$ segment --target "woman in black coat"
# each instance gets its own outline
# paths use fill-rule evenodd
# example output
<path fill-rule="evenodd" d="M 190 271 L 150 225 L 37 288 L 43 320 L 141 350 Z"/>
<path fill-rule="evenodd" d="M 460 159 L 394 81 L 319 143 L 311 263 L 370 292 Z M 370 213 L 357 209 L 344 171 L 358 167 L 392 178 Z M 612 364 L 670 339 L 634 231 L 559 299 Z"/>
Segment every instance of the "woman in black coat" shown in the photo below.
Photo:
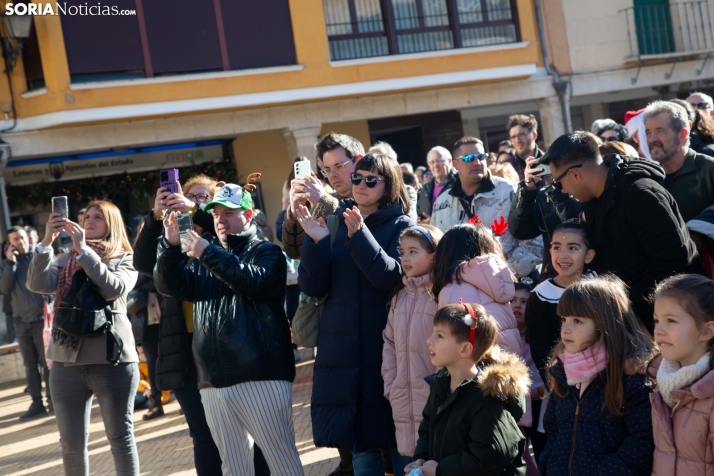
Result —
<path fill-rule="evenodd" d="M 383 381 L 381 375 L 383 333 L 387 320 L 386 303 L 391 292 L 400 281 L 402 272 L 397 249 L 401 231 L 415 224 L 408 216 L 409 200 L 398 164 L 385 156 L 370 153 L 356 164 L 352 178 L 354 199 L 343 200 L 337 213 L 340 221 L 331 252 L 329 235 L 322 218 L 319 223 L 311 219 L 308 210 L 301 206 L 298 218 L 307 235 L 302 248 L 298 280 L 301 289 L 307 296 L 320 297 L 328 294 L 320 325 L 317 357 L 315 362 L 311 408 L 314 441 L 317 447 L 352 448 L 355 474 L 384 474 L 380 449 L 396 450 L 395 429 L 390 405 L 383 395 Z"/>

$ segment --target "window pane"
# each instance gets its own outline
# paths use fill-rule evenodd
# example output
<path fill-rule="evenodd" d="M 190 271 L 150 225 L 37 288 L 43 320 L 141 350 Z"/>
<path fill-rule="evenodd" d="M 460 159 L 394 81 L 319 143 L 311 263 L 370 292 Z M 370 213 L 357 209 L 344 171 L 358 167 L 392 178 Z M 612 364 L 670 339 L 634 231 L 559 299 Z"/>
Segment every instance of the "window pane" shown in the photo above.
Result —
<path fill-rule="evenodd" d="M 440 31 L 398 35 L 398 47 L 401 54 L 422 52 L 425 51 L 431 51 L 454 48 L 452 35 L 450 30 L 445 31 Z"/>
<path fill-rule="evenodd" d="M 367 38 L 359 38 L 344 40 L 333 40 L 329 41 L 331 58 L 333 60 L 341 60 L 380 56 L 384 56 L 389 54 L 386 37 L 371 37 Z"/>
<path fill-rule="evenodd" d="M 148 40 L 154 74 L 172 73 L 196 71 L 222 70 L 222 64 L 215 12 L 212 0 L 154 0 L 143 2 L 143 6 Z M 188 16 L 185 12 L 192 12 Z"/>
<path fill-rule="evenodd" d="M 426 27 L 449 26 L 448 10 L 447 9 L 446 0 L 422 0 L 422 7 L 424 14 L 424 23 Z"/>
<path fill-rule="evenodd" d="M 350 34 L 352 33 L 352 26 L 350 20 L 350 15 L 348 3 L 348 0 L 323 0 L 323 5 L 328 36 Z"/>
<path fill-rule="evenodd" d="M 143 77 L 144 63 L 138 21 L 136 16 L 99 16 L 61 15 L 61 21 L 69 69 L 71 75 L 133 71 L 140 71 Z M 134 0 L 118 0 L 112 3 L 120 9 L 135 9 Z M 81 0 L 66 0 L 67 6 L 76 6 L 86 4 Z"/>
<path fill-rule="evenodd" d="M 488 17 L 489 21 L 508 20 L 512 19 L 510 0 L 488 0 L 487 5 L 488 13 Z"/>
<path fill-rule="evenodd" d="M 357 17 L 358 29 L 360 33 L 376 32 L 380 32 L 384 30 L 383 20 L 381 8 L 379 0 L 354 0 Z"/>
<path fill-rule="evenodd" d="M 392 3 L 394 13 L 396 28 L 397 30 L 408 29 L 416 29 L 419 25 L 415 0 L 393 0 Z"/>
<path fill-rule="evenodd" d="M 458 0 L 458 5 L 459 21 L 461 24 L 478 23 L 483 22 L 483 13 L 481 9 L 481 0 Z"/>
<path fill-rule="evenodd" d="M 263 0 L 253 3 L 249 3 L 232 0 L 221 0 L 221 6 L 228 56 L 231 70 L 279 66 L 296 64 L 296 54 L 293 39 L 293 31 L 288 0 Z"/>
<path fill-rule="evenodd" d="M 488 26 L 473 28 L 461 28 L 463 46 L 466 47 L 480 46 L 513 42 L 517 41 L 515 25 L 510 25 Z"/>

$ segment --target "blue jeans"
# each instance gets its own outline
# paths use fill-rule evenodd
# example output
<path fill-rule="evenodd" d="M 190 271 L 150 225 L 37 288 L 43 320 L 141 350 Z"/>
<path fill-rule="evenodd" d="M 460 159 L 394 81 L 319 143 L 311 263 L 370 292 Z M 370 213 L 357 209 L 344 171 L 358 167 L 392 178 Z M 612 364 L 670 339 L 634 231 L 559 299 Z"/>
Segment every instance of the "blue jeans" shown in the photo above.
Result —
<path fill-rule="evenodd" d="M 117 476 L 139 476 L 139 459 L 134 437 L 133 416 L 134 399 L 139 380 L 139 373 L 137 363 L 121 363 L 116 366 L 104 364 L 68 366 L 55 361 L 50 377 L 53 390 L 53 401 L 59 433 L 65 474 L 73 476 L 86 476 L 90 473 L 87 446 L 89 429 L 92 395 L 96 396 L 101 413 L 106 435 L 110 445 Z"/>
<path fill-rule="evenodd" d="M 382 451 L 376 451 L 356 452 L 352 451 L 354 476 L 384 476 L 385 470 L 383 463 Z M 396 449 L 391 450 L 394 475 L 402 476 L 404 473 L 403 469 L 407 464 L 411 463 L 413 459 L 400 455 Z"/>

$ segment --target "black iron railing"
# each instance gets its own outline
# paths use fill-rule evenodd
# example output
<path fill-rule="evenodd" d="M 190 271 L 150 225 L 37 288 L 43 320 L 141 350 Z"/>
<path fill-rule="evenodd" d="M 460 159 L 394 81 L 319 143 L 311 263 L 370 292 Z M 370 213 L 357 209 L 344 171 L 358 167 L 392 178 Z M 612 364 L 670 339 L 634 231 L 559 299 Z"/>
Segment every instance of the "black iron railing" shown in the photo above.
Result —
<path fill-rule="evenodd" d="M 323 0 L 327 30 L 332 60 L 339 60 L 430 51 L 516 42 L 519 38 L 515 0 Z"/>
<path fill-rule="evenodd" d="M 676 3 L 636 5 L 623 10 L 626 16 L 628 28 L 628 38 L 630 42 L 630 57 L 638 57 L 676 53 L 699 52 L 714 51 L 714 34 L 709 3 L 705 0 L 697 0 Z"/>

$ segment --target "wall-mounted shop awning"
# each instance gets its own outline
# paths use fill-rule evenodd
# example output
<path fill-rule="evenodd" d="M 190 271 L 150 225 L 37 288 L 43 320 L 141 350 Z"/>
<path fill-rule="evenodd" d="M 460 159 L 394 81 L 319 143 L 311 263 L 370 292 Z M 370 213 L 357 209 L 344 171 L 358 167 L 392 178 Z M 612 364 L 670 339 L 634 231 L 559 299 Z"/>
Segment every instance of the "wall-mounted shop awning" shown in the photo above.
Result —
<path fill-rule="evenodd" d="M 106 151 L 73 156 L 51 157 L 14 161 L 10 160 L 6 165 L 4 175 L 6 184 L 15 186 L 41 182 L 73 180 L 123 173 L 141 172 L 166 168 L 175 168 L 194 165 L 207 162 L 217 162 L 223 159 L 223 141 L 219 140 L 155 146 L 117 151 Z"/>

